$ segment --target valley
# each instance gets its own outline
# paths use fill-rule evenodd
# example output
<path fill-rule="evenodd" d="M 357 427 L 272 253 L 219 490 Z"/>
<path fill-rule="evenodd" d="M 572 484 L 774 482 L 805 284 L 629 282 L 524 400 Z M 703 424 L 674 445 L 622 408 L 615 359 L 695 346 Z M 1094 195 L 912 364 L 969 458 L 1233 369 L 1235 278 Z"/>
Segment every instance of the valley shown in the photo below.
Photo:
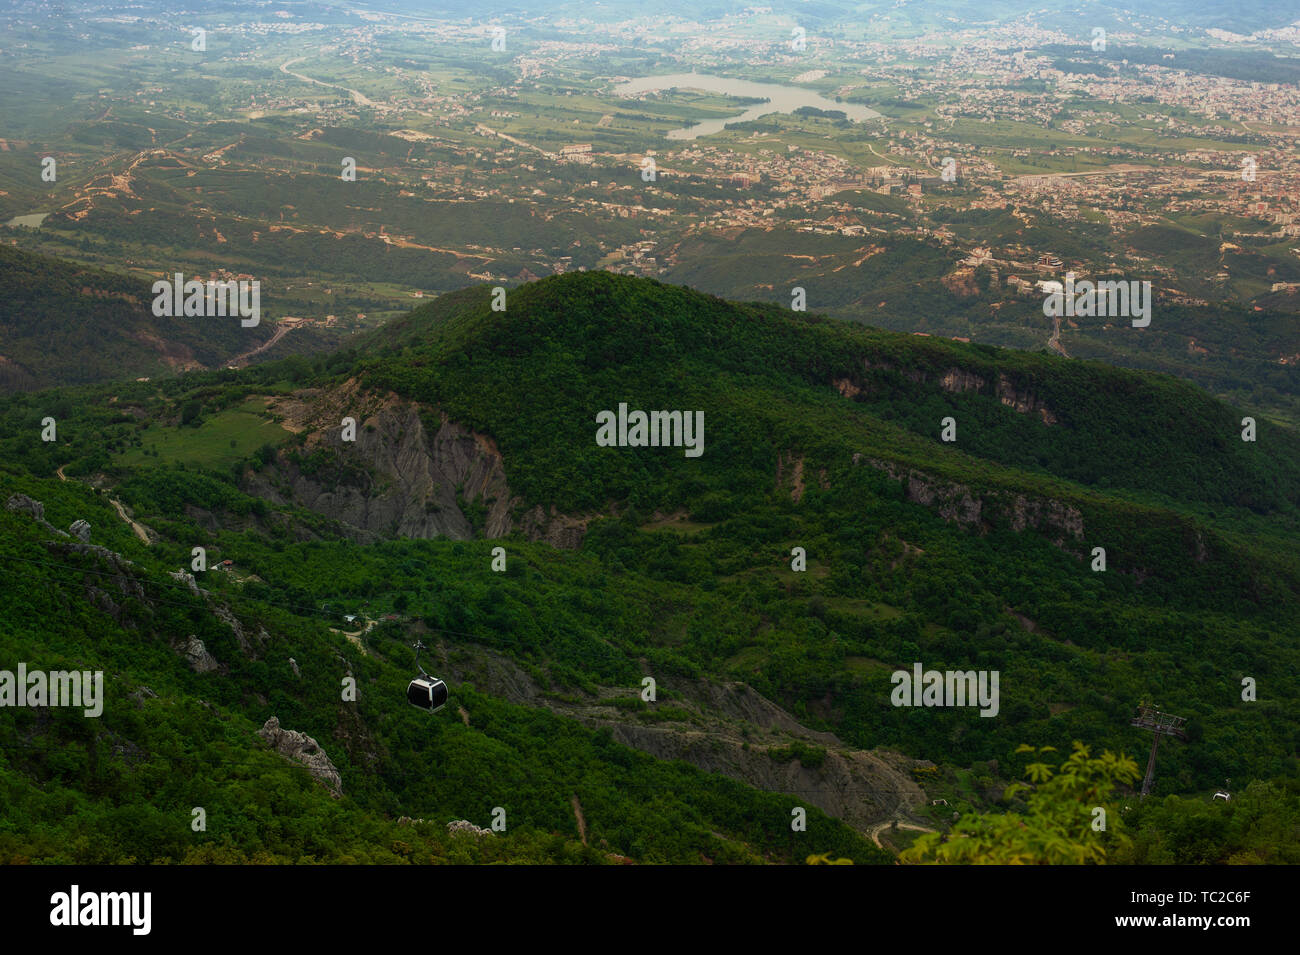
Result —
<path fill-rule="evenodd" d="M 336 0 L 274 4 L 16 0 L 0 17 L 0 622 L 3 672 L 100 674 L 102 713 L 0 702 L 0 861 L 8 866 L 299 865 L 1282 865 L 1300 858 L 1300 58 L 1300 19 L 1256 0 L 1160 0 L 1153 11 L 1108 0 L 716 3 L 367 4 Z"/>

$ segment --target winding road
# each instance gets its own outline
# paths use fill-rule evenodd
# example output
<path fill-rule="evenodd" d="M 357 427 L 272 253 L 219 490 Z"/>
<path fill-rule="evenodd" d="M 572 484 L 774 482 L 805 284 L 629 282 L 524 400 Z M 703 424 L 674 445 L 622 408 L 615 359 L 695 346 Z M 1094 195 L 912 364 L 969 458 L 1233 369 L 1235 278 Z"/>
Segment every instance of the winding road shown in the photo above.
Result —
<path fill-rule="evenodd" d="M 1048 341 L 1048 347 L 1060 353 L 1063 357 L 1070 358 L 1070 356 L 1060 341 L 1060 324 L 1061 318 L 1058 316 L 1053 318 L 1053 331 Z"/>

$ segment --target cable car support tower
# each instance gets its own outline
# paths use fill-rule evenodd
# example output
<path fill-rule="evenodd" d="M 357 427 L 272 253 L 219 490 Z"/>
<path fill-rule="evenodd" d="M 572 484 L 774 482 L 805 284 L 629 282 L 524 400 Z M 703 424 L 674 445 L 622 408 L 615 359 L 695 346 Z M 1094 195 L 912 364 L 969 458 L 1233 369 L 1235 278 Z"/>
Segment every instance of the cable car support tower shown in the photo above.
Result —
<path fill-rule="evenodd" d="M 1188 737 L 1183 728 L 1186 722 L 1186 718 L 1175 716 L 1161 712 L 1152 704 L 1140 703 L 1138 715 L 1132 720 L 1130 725 L 1153 732 L 1153 739 L 1141 794 L 1144 797 L 1150 793 L 1154 782 L 1156 758 L 1159 740 L 1162 735 L 1186 741 Z"/>

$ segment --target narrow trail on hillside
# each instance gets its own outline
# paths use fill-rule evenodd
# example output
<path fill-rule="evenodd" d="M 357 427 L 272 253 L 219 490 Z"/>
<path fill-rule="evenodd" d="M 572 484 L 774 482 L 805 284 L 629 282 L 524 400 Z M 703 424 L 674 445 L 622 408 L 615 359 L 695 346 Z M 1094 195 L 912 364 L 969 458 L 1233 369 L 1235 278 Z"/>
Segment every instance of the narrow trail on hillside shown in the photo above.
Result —
<path fill-rule="evenodd" d="M 143 543 L 150 546 L 152 542 L 145 528 L 130 517 L 121 502 L 109 496 L 109 501 L 123 521 L 130 525 L 134 532 Z M 69 481 L 64 472 L 64 465 L 56 469 L 56 476 L 62 481 Z"/>
<path fill-rule="evenodd" d="M 109 501 L 123 520 L 129 524 L 135 533 L 146 545 L 150 545 L 151 541 L 146 531 L 143 526 L 133 520 L 127 513 L 123 505 L 117 500 L 109 497 Z"/>
<path fill-rule="evenodd" d="M 587 830 L 585 817 L 579 800 L 576 794 L 571 797 L 571 803 L 574 814 L 579 835 L 583 845 L 588 845 Z"/>

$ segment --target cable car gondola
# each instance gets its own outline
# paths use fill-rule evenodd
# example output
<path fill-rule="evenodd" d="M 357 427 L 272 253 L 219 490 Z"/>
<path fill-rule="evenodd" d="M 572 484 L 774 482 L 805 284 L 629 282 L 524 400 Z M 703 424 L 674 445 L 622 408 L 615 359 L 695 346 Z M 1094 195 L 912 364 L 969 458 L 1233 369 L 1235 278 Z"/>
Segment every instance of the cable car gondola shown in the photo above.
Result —
<path fill-rule="evenodd" d="M 416 651 L 416 664 L 421 674 L 411 680 L 407 689 L 407 699 L 409 703 L 429 713 L 435 713 L 445 706 L 449 697 L 449 692 L 445 682 L 426 673 L 419 663 L 419 653 L 427 648 L 419 640 L 412 646 Z"/>

